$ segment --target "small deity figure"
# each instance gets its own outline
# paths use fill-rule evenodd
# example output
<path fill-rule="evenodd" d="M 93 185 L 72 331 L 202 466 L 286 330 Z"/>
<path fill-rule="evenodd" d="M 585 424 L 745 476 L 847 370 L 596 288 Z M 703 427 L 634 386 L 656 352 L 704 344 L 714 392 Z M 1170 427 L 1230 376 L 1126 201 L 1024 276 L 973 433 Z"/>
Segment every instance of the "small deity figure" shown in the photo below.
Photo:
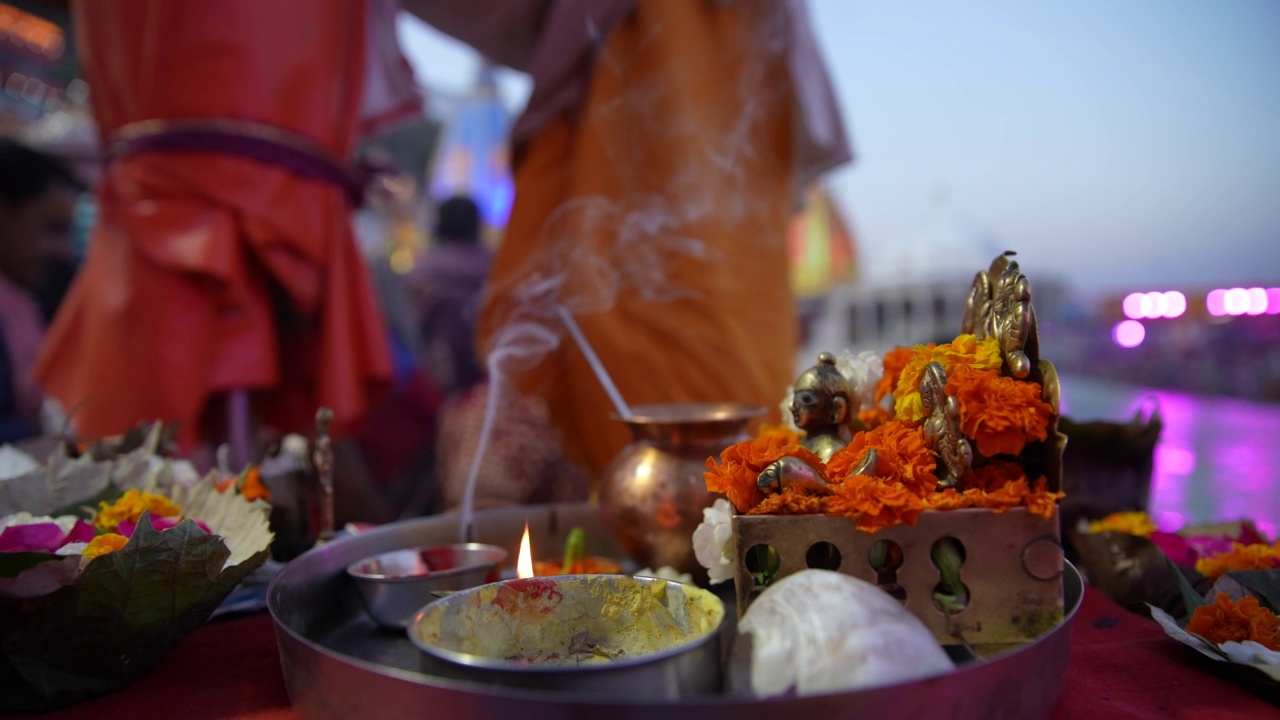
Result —
<path fill-rule="evenodd" d="M 945 393 L 947 378 L 945 370 L 938 362 L 931 362 L 926 366 L 920 389 L 926 417 L 923 427 L 923 434 L 926 444 L 936 452 L 938 457 L 937 472 L 939 489 L 946 488 L 964 489 L 964 482 L 970 474 L 973 460 L 972 448 L 960 429 L 959 404 L 956 398 Z"/>
<path fill-rule="evenodd" d="M 848 381 L 837 369 L 835 357 L 830 353 L 820 353 L 817 364 L 801 374 L 794 386 L 794 396 L 790 408 L 796 425 L 806 433 L 800 444 L 815 454 L 825 463 L 839 450 L 847 446 L 851 439 L 849 423 L 854 411 L 851 388 Z M 789 456 L 772 463 L 757 478 L 757 488 L 765 494 L 774 494 L 788 488 L 797 488 L 809 493 L 828 494 L 831 486 L 817 469 L 800 458 Z M 875 464 L 875 450 L 871 450 L 854 474 L 860 474 Z"/>

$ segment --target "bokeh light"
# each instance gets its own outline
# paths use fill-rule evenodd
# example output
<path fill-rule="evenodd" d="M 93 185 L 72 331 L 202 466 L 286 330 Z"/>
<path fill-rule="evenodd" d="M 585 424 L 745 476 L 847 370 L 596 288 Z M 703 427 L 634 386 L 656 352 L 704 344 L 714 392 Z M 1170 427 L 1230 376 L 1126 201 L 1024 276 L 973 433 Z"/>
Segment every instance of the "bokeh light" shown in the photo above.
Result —
<path fill-rule="evenodd" d="M 1112 334 L 1112 338 L 1115 343 L 1121 347 L 1128 348 L 1133 348 L 1139 346 L 1145 338 L 1145 328 L 1142 323 L 1135 320 L 1125 320 L 1118 323 L 1113 327 Z"/>

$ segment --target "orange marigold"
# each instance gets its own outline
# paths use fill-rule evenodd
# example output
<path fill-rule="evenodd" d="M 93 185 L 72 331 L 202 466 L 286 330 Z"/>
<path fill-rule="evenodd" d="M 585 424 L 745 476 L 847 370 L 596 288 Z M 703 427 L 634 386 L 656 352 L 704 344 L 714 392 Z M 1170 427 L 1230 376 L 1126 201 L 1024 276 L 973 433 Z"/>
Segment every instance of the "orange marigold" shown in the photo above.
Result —
<path fill-rule="evenodd" d="M 848 475 L 864 457 L 868 448 L 875 448 L 877 452 L 877 464 L 871 474 L 900 482 L 918 496 L 933 491 L 936 487 L 938 480 L 935 474 L 937 460 L 925 443 L 922 430 L 897 421 L 890 421 L 873 429 L 856 434 L 849 445 L 833 454 L 828 464 L 828 476 L 837 482 Z"/>
<path fill-rule="evenodd" d="M 122 548 L 129 540 L 123 536 L 115 533 L 104 533 L 93 538 L 82 551 L 82 556 L 87 559 L 91 560 L 102 555 L 108 554 Z"/>
<path fill-rule="evenodd" d="M 949 372 L 946 392 L 959 400 L 961 428 L 965 435 L 974 440 L 980 453 L 989 457 L 1000 455 L 1018 455 L 1029 440 L 1045 440 L 1053 408 L 1041 398 L 1040 384 L 1000 376 L 997 369 L 980 370 L 970 366 L 958 364 Z"/>
<path fill-rule="evenodd" d="M 893 395 L 897 388 L 903 371 L 911 360 L 915 352 L 915 348 L 905 347 L 897 347 L 886 354 L 883 359 L 883 373 L 877 385 L 874 398 L 877 407 L 884 398 Z M 931 343 L 923 347 L 934 348 L 935 344 Z"/>
<path fill-rule="evenodd" d="M 246 501 L 253 501 L 259 499 L 270 502 L 271 494 L 269 490 L 262 481 L 260 470 L 255 466 L 248 469 L 245 475 L 243 483 L 240 487 L 240 492 Z"/>
<path fill-rule="evenodd" d="M 917 518 L 926 508 L 920 496 L 895 480 L 876 477 L 855 476 L 834 489 L 836 494 L 827 499 L 826 510 L 827 514 L 844 516 L 854 520 L 860 530 L 871 533 L 902 523 L 914 525 Z"/>
<path fill-rule="evenodd" d="M 1255 597 L 1247 596 L 1236 603 L 1225 593 L 1218 593 L 1214 602 L 1197 608 L 1185 629 L 1202 637 L 1214 644 L 1235 641 L 1253 640 L 1273 651 L 1280 651 L 1280 619 L 1269 610 L 1261 606 Z"/>
<path fill-rule="evenodd" d="M 874 429 L 884 424 L 892 419 L 892 414 L 886 409 L 877 405 L 875 407 L 859 410 L 857 414 L 859 420 L 869 429 Z"/>
<path fill-rule="evenodd" d="M 1009 483 L 1021 480 L 1026 481 L 1025 470 L 1020 463 L 1009 461 L 994 461 L 975 468 L 966 484 L 967 488 L 975 488 L 987 491 L 1000 489 Z"/>
<path fill-rule="evenodd" d="M 1254 570 L 1270 570 L 1280 567 L 1280 541 L 1274 546 L 1259 543 L 1246 545 L 1232 542 L 1232 550 L 1198 559 L 1195 566 L 1196 571 L 1213 581 L 1226 572 Z"/>
<path fill-rule="evenodd" d="M 773 514 L 784 515 L 807 514 L 816 514 L 824 512 L 826 498 L 788 489 L 776 494 L 767 497 L 759 504 L 749 510 L 746 514 L 759 515 Z"/>
<path fill-rule="evenodd" d="M 724 494 L 738 511 L 745 513 L 761 503 L 765 499 L 756 486 L 757 477 L 768 465 L 785 456 L 800 457 L 821 472 L 825 472 L 825 466 L 817 455 L 797 444 L 795 434 L 770 433 L 728 447 L 720 455 L 718 465 L 712 457 L 706 460 L 707 472 L 703 473 L 707 488 L 711 492 Z"/>
<path fill-rule="evenodd" d="M 926 365 L 935 361 L 939 363 L 950 377 L 956 367 L 965 366 L 984 371 L 991 370 L 998 371 L 1002 364 L 998 342 L 993 336 L 979 341 L 974 335 L 959 335 L 953 342 L 935 346 L 918 345 L 913 348 L 909 362 L 901 372 L 900 380 L 893 393 L 895 400 L 894 410 L 897 418 L 916 425 L 923 420 L 924 412 L 919 387 Z"/>

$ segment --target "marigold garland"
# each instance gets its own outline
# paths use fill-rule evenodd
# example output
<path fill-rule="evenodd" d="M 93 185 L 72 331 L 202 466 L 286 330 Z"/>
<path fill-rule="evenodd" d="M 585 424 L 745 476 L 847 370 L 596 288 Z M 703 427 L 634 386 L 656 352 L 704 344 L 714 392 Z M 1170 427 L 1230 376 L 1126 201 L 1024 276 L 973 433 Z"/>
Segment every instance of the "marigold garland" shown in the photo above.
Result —
<path fill-rule="evenodd" d="M 935 346 L 918 345 L 913 348 L 911 358 L 903 370 L 893 394 L 895 415 L 899 420 L 912 424 L 919 424 L 924 418 L 923 402 L 918 389 L 926 367 L 931 362 L 938 362 L 949 377 L 957 366 L 966 366 L 978 371 L 999 370 L 1003 363 L 998 342 L 993 336 L 980 341 L 973 335 L 959 335 L 953 342 Z"/>
<path fill-rule="evenodd" d="M 1195 570 L 1211 580 L 1215 580 L 1226 572 L 1254 570 L 1269 570 L 1280 568 L 1280 541 L 1273 546 L 1264 544 L 1244 544 L 1233 542 L 1231 551 L 1215 554 L 1196 560 Z"/>
<path fill-rule="evenodd" d="M 1001 376 L 996 369 L 981 370 L 965 365 L 957 365 L 950 371 L 945 391 L 959 401 L 961 431 L 975 442 L 978 452 L 987 457 L 1020 454 L 1028 441 L 1042 441 L 1046 439 L 1053 408 L 1041 398 L 1042 390 L 1039 384 Z"/>
<path fill-rule="evenodd" d="M 721 453 L 718 465 L 712 458 L 708 458 L 704 478 L 709 491 L 724 494 L 739 512 L 747 512 L 761 503 L 765 498 L 755 485 L 759 474 L 772 463 L 786 456 L 799 457 L 821 472 L 825 472 L 825 466 L 817 455 L 798 444 L 799 436 L 792 432 L 769 432 L 750 440 L 738 443 L 727 448 Z"/>
<path fill-rule="evenodd" d="M 1214 602 L 1197 608 L 1185 629 L 1200 636 L 1216 645 L 1226 642 L 1254 641 L 1273 651 L 1280 651 L 1280 618 L 1268 609 L 1261 606 L 1256 597 L 1246 596 L 1236 603 L 1226 593 L 1218 593 Z"/>
<path fill-rule="evenodd" d="M 972 335 L 960 335 L 952 343 L 892 349 L 883 359 L 884 371 L 875 389 L 875 406 L 859 411 L 858 418 L 867 429 L 854 435 L 850 443 L 824 462 L 800 444 L 803 435 L 779 426 L 764 428 L 752 439 L 726 448 L 718 458 L 708 458 L 704 475 L 708 490 L 725 495 L 740 514 L 825 514 L 850 518 L 862 531 L 873 532 L 902 523 L 913 525 L 923 511 L 980 508 L 1000 512 L 1018 506 L 1049 520 L 1065 493 L 1049 491 L 1046 477 L 1030 483 L 1021 464 L 1006 458 L 1021 454 L 1028 442 L 1046 440 L 1054 409 L 1043 399 L 1040 384 L 1001 376 L 1002 356 L 996 338 L 978 339 Z M 964 490 L 938 490 L 937 459 L 924 439 L 919 385 L 927 363 L 937 361 L 948 373 L 947 393 L 959 400 L 961 431 L 974 441 L 979 456 Z M 789 455 L 805 460 L 830 484 L 829 494 L 813 494 L 791 489 L 766 497 L 756 486 L 758 475 L 772 463 Z M 876 464 L 865 476 L 853 474 L 872 448 L 876 453 Z"/>

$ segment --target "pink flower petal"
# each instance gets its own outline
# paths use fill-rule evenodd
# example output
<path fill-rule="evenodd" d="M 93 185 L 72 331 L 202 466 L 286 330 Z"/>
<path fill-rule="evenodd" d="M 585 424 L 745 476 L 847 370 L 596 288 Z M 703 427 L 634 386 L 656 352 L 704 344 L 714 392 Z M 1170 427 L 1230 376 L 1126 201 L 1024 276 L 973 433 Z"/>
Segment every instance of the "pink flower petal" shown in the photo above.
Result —
<path fill-rule="evenodd" d="M 1186 539 L 1176 534 L 1159 531 L 1155 531 L 1150 535 L 1150 540 L 1163 551 L 1165 555 L 1177 564 L 1188 565 L 1194 565 L 1196 557 Z"/>
<path fill-rule="evenodd" d="M 63 545 L 72 543 L 89 542 L 96 536 L 94 526 L 80 519 L 63 541 Z"/>
<path fill-rule="evenodd" d="M 162 531 L 170 529 L 177 526 L 184 518 L 176 516 L 164 517 L 159 517 L 152 515 L 151 520 L 152 527 L 158 531 Z M 131 538 L 136 529 L 136 524 L 123 519 L 119 524 L 117 532 L 121 535 L 127 538 Z M 209 527 L 201 521 L 192 519 L 198 526 L 207 533 L 213 534 Z"/>
<path fill-rule="evenodd" d="M 54 551 L 62 545 L 66 535 L 56 523 L 50 523 L 46 522 L 6 527 L 0 534 L 0 552 Z"/>

